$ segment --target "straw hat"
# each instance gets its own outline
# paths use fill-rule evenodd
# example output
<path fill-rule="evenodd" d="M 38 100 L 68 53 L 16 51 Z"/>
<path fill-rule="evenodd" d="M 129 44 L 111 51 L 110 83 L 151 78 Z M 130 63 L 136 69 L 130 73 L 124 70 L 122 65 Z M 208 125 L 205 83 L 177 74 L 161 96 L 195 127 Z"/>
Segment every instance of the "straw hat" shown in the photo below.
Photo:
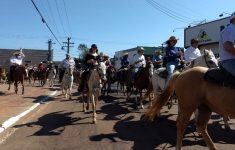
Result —
<path fill-rule="evenodd" d="M 12 54 L 14 55 L 20 55 L 22 53 L 19 51 L 17 51 Z"/>
<path fill-rule="evenodd" d="M 122 56 L 127 56 L 129 54 L 126 52 L 122 54 L 124 55 Z"/>
<path fill-rule="evenodd" d="M 138 52 L 144 51 L 144 48 L 142 47 L 138 47 Z"/>

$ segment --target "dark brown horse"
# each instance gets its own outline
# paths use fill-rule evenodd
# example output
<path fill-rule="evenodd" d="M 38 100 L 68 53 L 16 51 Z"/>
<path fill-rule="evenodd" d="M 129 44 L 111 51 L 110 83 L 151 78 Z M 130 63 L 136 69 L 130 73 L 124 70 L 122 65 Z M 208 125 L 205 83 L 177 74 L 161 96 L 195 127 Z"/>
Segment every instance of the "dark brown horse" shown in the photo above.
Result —
<path fill-rule="evenodd" d="M 9 85 L 8 90 L 10 90 L 11 83 L 14 83 L 14 88 L 16 95 L 18 92 L 18 84 L 21 83 L 22 87 L 22 94 L 24 94 L 24 79 L 27 75 L 26 71 L 24 66 L 20 65 L 18 66 L 16 66 L 13 72 L 12 76 L 11 78 L 9 74 L 8 79 L 8 83 Z"/>
<path fill-rule="evenodd" d="M 144 107 L 143 105 L 142 92 L 145 88 L 148 91 L 144 94 L 146 95 L 149 95 L 149 100 L 150 98 L 150 94 L 152 91 L 152 84 L 151 79 L 153 71 L 153 67 L 154 67 L 152 63 L 147 63 L 145 68 L 142 68 L 137 74 L 137 76 L 134 81 L 134 86 L 135 90 L 134 93 L 136 96 L 136 102 L 137 100 L 137 94 L 141 95 L 140 96 L 140 103 L 142 110 Z"/>
<path fill-rule="evenodd" d="M 104 87 L 105 91 L 104 89 L 104 96 L 106 91 L 107 96 L 108 94 L 111 90 L 111 84 L 115 83 L 117 80 L 117 73 L 116 69 L 112 66 L 109 66 L 106 71 L 106 77 L 107 79 L 105 83 L 104 82 Z"/>

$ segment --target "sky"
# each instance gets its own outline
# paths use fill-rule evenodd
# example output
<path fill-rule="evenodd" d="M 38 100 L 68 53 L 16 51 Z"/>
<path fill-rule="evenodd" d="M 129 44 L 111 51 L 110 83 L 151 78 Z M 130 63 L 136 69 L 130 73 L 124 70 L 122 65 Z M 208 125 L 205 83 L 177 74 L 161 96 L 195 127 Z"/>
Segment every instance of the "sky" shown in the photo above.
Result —
<path fill-rule="evenodd" d="M 66 51 L 61 49 L 63 42 L 67 42 L 67 38 L 71 37 L 70 42 L 74 43 L 70 50 L 70 54 L 74 57 L 78 57 L 79 53 L 77 49 L 79 44 L 86 44 L 89 48 L 92 43 L 97 44 L 99 51 L 113 58 L 116 51 L 123 50 L 139 46 L 160 46 L 172 35 L 176 36 L 179 40 L 177 46 L 184 46 L 184 28 L 190 25 L 195 25 L 206 20 L 207 22 L 219 19 L 219 15 L 224 12 L 224 18 L 235 11 L 235 0 L 199 0 L 195 1 L 185 0 L 33 0 L 44 19 L 55 36 L 54 37 L 41 18 L 39 14 L 36 10 L 31 0 L 0 0 L 0 17 L 1 21 L 0 32 L 0 49 L 17 49 L 21 48 L 30 49 L 48 49 L 47 40 L 53 39 L 54 60 L 61 60 L 65 57 Z"/>

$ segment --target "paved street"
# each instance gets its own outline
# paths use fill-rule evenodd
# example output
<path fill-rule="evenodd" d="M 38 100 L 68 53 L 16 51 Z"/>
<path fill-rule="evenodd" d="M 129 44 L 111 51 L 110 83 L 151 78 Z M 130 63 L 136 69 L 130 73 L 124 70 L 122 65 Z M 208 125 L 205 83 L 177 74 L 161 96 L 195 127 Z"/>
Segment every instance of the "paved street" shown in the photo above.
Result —
<path fill-rule="evenodd" d="M 92 124 L 91 112 L 85 113 L 82 112 L 82 105 L 80 96 L 76 94 L 74 89 L 73 100 L 67 100 L 60 95 L 60 91 L 52 98 L 44 102 L 38 107 L 22 118 L 9 128 L 0 134 L 1 150 L 95 150 L 99 149 L 116 150 L 133 150 L 174 149 L 176 136 L 176 125 L 177 107 L 176 103 L 169 111 L 166 106 L 162 111 L 162 117 L 152 123 L 140 121 L 140 117 L 147 110 L 135 110 L 134 100 L 132 98 L 128 103 L 121 94 L 111 93 L 111 95 L 106 97 L 100 97 L 99 105 L 97 109 L 98 115 L 98 120 L 97 124 Z M 24 95 L 16 95 L 10 92 L 3 91 L 0 97 L 1 111 L 1 120 L 8 116 L 13 116 L 25 109 L 43 96 L 48 95 L 51 91 L 55 91 L 57 88 L 48 90 L 48 87 L 26 87 L 29 92 Z M 235 149 L 235 123 L 234 119 L 230 121 L 232 131 L 225 131 L 222 120 L 218 115 L 214 114 L 208 126 L 209 132 L 218 149 L 228 150 Z M 183 144 L 185 149 L 192 150 L 204 150 L 208 149 L 202 140 L 195 131 L 194 122 L 191 121 L 187 129 Z"/>

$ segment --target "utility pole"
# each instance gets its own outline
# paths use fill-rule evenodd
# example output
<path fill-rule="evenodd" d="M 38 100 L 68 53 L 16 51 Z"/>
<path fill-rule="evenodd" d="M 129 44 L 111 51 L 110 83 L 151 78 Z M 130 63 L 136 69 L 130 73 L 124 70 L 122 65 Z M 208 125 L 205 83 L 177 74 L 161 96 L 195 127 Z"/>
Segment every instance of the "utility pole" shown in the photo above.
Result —
<path fill-rule="evenodd" d="M 52 61 L 52 44 L 54 44 L 56 43 L 52 43 L 52 39 L 49 39 L 47 43 L 48 43 L 48 56 L 47 61 Z"/>
<path fill-rule="evenodd" d="M 63 42 L 64 46 L 62 46 L 62 48 L 67 47 L 67 52 L 69 55 L 70 51 L 70 48 L 74 46 L 72 45 L 75 43 L 71 42 L 70 43 L 71 37 L 68 37 L 67 40 L 67 42 Z"/>

